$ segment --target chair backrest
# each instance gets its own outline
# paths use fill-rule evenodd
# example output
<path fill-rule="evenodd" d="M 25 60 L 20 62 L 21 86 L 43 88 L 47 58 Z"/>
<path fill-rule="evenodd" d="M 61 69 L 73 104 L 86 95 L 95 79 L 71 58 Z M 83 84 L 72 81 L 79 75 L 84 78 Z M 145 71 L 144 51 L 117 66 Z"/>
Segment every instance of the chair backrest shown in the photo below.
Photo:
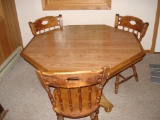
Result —
<path fill-rule="evenodd" d="M 99 108 L 100 105 L 99 105 L 102 93 L 102 90 L 104 85 L 107 81 L 108 74 L 109 72 L 109 68 L 105 67 L 102 68 L 102 69 L 95 71 L 89 71 L 69 72 L 45 72 L 38 70 L 36 72 L 41 83 L 44 88 L 47 92 L 54 109 L 56 111 L 54 108 L 56 108 L 57 105 L 60 105 L 61 111 L 64 111 L 60 113 L 62 114 L 70 117 L 82 116 L 79 114 L 83 114 L 84 111 L 85 113 L 84 115 L 92 113 L 90 112 L 96 109 Z M 53 87 L 56 89 L 57 95 L 59 100 L 57 101 L 60 103 L 57 103 L 55 94 L 50 92 L 52 87 Z M 76 111 L 74 108 L 73 110 L 74 106 L 78 106 L 78 111 L 81 111 L 77 114 L 78 113 L 74 114 L 72 113 L 73 111 L 76 112 Z M 78 103 L 74 104 L 75 99 L 77 99 L 76 102 L 78 101 Z M 68 101 L 67 106 L 64 105 L 66 101 Z M 65 88 L 66 93 L 64 95 L 63 92 Z M 67 107 L 69 110 L 68 109 L 69 112 L 67 114 Z M 93 89 L 95 86 L 96 90 Z M 83 93 L 85 88 L 85 93 Z M 93 101 L 93 97 L 95 95 L 94 99 Z M 87 105 L 85 104 L 84 103 L 84 102 L 88 104 Z M 83 110 L 86 108 L 87 108 L 87 110 Z M 84 107 L 84 105 L 86 106 L 88 107 Z M 63 97 L 66 96 L 68 97 Z"/>
<path fill-rule="evenodd" d="M 115 28 L 122 29 L 126 31 L 133 32 L 139 40 L 140 42 L 145 35 L 149 25 L 149 23 L 147 22 L 144 23 L 142 20 L 136 17 L 132 16 L 121 16 L 118 14 L 116 14 L 115 21 Z"/>
<path fill-rule="evenodd" d="M 33 35 L 36 36 L 38 34 L 42 33 L 55 29 L 59 28 L 61 29 L 63 28 L 63 24 L 62 15 L 58 15 L 60 16 L 46 16 L 38 19 L 34 22 L 29 22 L 29 25 Z"/>

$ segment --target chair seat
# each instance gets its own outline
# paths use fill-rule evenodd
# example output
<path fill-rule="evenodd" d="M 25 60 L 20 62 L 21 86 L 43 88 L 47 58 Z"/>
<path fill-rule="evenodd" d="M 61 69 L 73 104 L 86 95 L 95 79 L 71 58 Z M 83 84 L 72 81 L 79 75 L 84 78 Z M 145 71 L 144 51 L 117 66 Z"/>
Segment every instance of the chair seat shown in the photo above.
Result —
<path fill-rule="evenodd" d="M 61 90 L 60 88 L 63 104 L 63 111 L 61 108 L 58 96 L 57 89 L 54 89 L 55 100 L 57 104 L 55 105 L 57 106 L 52 109 L 59 114 L 61 114 L 68 117 L 72 117 L 73 119 L 73 116 L 76 118 L 84 116 L 87 116 L 92 113 L 98 109 L 100 105 L 98 104 L 96 104 L 96 95 L 98 90 L 99 89 L 95 86 L 91 86 L 92 91 L 91 98 L 92 105 L 90 109 L 88 101 L 89 98 L 88 93 L 88 88 L 86 87 L 81 88 L 81 94 L 82 98 L 83 102 L 82 100 L 82 105 L 80 106 L 83 106 L 82 110 L 80 111 L 79 99 L 78 88 L 74 88 L 70 89 L 72 98 L 75 98 L 70 101 L 68 94 L 68 89 L 61 88 Z M 70 110 L 70 104 L 68 103 L 72 102 L 72 110 Z M 94 102 L 95 104 L 93 104 Z"/>

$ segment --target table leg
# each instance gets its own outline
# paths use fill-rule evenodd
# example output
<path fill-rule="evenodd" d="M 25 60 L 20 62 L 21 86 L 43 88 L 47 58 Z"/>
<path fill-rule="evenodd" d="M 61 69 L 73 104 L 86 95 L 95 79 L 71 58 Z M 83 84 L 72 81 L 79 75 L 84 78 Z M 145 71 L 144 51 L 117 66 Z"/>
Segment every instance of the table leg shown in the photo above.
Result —
<path fill-rule="evenodd" d="M 0 120 L 4 120 L 2 119 L 4 118 L 8 111 L 9 110 L 4 110 L 4 109 L 0 103 Z"/>
<path fill-rule="evenodd" d="M 112 104 L 107 100 L 103 94 L 102 93 L 100 104 L 101 108 L 102 106 L 106 112 L 111 112 L 112 108 L 113 108 L 113 104 Z"/>

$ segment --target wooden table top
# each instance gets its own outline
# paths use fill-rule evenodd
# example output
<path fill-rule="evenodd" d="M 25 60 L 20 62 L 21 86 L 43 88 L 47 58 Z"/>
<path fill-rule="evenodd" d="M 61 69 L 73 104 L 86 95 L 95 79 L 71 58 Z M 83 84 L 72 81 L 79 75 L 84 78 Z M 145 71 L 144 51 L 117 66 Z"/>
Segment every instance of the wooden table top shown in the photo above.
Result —
<path fill-rule="evenodd" d="M 96 70 L 101 68 L 104 66 L 110 66 L 110 78 L 117 73 L 142 59 L 145 54 L 143 49 L 140 43 L 132 33 L 122 31 L 106 25 L 70 25 L 68 26 L 64 26 L 62 31 L 59 29 L 42 34 L 38 35 L 32 39 L 29 43 L 23 50 L 21 53 L 21 56 L 36 68 L 48 71 L 73 71 L 92 70 Z"/>

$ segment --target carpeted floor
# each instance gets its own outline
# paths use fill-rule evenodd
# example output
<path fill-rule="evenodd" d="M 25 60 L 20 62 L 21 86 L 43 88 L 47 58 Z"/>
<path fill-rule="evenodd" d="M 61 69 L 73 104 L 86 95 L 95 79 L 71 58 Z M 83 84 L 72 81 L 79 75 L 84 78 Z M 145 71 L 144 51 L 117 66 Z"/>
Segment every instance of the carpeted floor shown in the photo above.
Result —
<path fill-rule="evenodd" d="M 160 64 L 160 54 L 147 54 L 142 61 L 136 64 L 137 70 L 139 77 L 139 83 L 132 79 L 120 85 L 118 94 L 114 94 L 114 87 L 115 77 L 112 78 L 105 86 L 103 90 L 104 94 L 107 98 L 114 106 L 114 107 L 110 113 L 106 113 L 101 107 L 99 115 L 99 120 L 160 120 L 160 84 L 151 82 L 151 77 L 150 73 L 149 64 Z M 51 104 L 45 91 L 42 87 L 35 73 L 35 69 L 21 57 L 14 66 L 3 79 L 0 83 L 0 102 L 4 108 L 9 110 L 9 111 L 3 120 L 56 120 L 56 115 L 52 108 Z M 130 69 L 128 69 L 122 74 L 126 75 L 130 73 Z M 88 120 L 89 118 L 87 117 L 79 120 Z M 67 117 L 65 120 L 69 120 Z"/>

